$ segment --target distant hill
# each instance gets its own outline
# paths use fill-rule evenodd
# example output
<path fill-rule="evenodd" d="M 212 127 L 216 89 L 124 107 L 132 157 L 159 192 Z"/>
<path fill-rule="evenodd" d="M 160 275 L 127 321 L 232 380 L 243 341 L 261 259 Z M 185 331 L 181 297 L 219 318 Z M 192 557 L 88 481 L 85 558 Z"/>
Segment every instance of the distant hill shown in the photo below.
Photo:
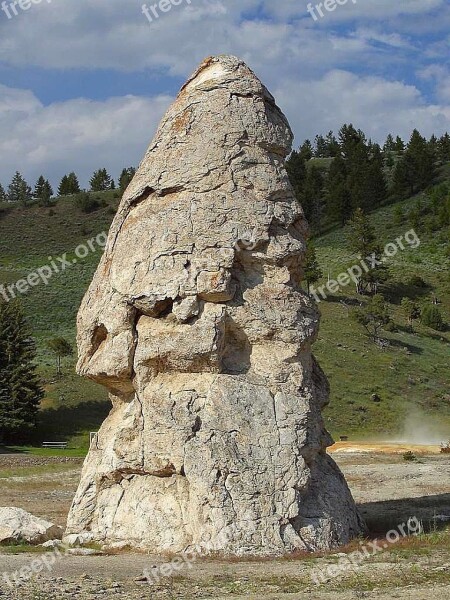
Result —
<path fill-rule="evenodd" d="M 314 351 L 331 382 L 331 403 L 325 412 L 326 424 L 334 435 L 350 435 L 354 437 L 393 437 L 417 422 L 422 431 L 450 427 L 450 401 L 449 378 L 450 333 L 434 331 L 415 323 L 416 334 L 409 333 L 400 303 L 403 297 L 415 298 L 419 303 L 429 303 L 433 294 L 441 301 L 439 307 L 446 321 L 450 323 L 449 231 L 423 231 L 419 230 L 421 247 L 400 252 L 388 263 L 393 278 L 382 291 L 389 301 L 396 329 L 382 335 L 390 344 L 383 350 L 365 338 L 363 331 L 349 316 L 352 305 L 363 301 L 352 284 L 320 304 L 322 326 Z M 46 340 L 61 335 L 74 343 L 76 312 L 103 250 L 89 251 L 85 258 L 77 258 L 74 253 L 77 246 L 108 230 L 119 201 L 119 192 L 91 193 L 99 206 L 90 213 L 84 213 L 73 197 L 60 197 L 52 207 L 0 205 L 0 283 L 10 284 L 67 252 L 65 272 L 53 275 L 48 285 L 39 284 L 22 297 L 38 345 L 39 371 L 45 382 L 46 397 L 43 403 L 36 438 L 69 439 L 74 446 L 87 447 L 89 431 L 95 431 L 110 409 L 105 389 L 74 375 L 74 357 L 63 360 L 64 379 L 58 381 L 55 377 L 54 360 L 46 348 Z M 335 229 L 315 239 L 318 257 L 325 275 L 324 281 L 316 284 L 316 288 L 346 269 L 355 260 L 346 248 L 346 228 Z M 417 207 L 418 196 L 377 210 L 371 217 L 382 242 L 391 242 L 411 228 L 409 213 Z M 432 202 L 426 194 L 421 194 L 419 207 L 425 216 Z M 412 277 L 422 277 L 427 287 L 412 286 Z M 449 180 L 450 164 L 440 171 L 441 180 Z"/>

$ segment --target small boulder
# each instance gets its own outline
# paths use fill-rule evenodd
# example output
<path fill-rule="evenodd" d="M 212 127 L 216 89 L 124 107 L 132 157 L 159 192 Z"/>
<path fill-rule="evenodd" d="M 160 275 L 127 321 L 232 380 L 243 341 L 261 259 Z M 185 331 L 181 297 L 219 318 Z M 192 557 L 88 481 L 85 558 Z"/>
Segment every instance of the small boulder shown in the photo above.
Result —
<path fill-rule="evenodd" d="M 32 515 L 22 509 L 10 507 L 0 507 L 0 544 L 16 544 L 24 543 L 34 545 L 38 545 L 50 540 L 61 539 L 63 532 L 62 528 L 52 523 Z"/>

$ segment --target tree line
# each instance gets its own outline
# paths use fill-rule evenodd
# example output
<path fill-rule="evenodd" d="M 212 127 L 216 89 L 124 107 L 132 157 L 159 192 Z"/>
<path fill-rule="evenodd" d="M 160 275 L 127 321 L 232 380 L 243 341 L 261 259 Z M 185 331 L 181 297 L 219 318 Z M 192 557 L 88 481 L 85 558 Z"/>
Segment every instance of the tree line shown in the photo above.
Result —
<path fill-rule="evenodd" d="M 26 205 L 34 201 L 36 201 L 43 206 L 50 205 L 54 192 L 49 180 L 42 175 L 38 179 L 33 190 L 19 171 L 14 174 L 11 182 L 6 190 L 0 182 L 0 202 L 8 202 Z M 104 167 L 95 171 L 90 179 L 90 192 L 98 192 L 116 189 L 116 183 Z M 75 172 L 70 172 L 62 177 L 58 187 L 57 193 L 57 197 L 79 194 L 82 190 L 79 183 L 79 180 Z M 118 180 L 118 186 L 119 190 L 122 195 L 131 181 L 136 171 L 134 167 L 123 168 Z"/>
<path fill-rule="evenodd" d="M 287 161 L 287 170 L 295 192 L 314 233 L 319 234 L 329 225 L 338 223 L 342 226 L 349 221 L 355 210 L 359 208 L 366 212 L 372 211 L 389 201 L 404 199 L 426 189 L 435 179 L 436 171 L 440 164 L 450 161 L 450 136 L 448 132 L 438 139 L 434 134 L 428 141 L 416 128 L 406 144 L 400 136 L 388 135 L 383 147 L 367 138 L 364 132 L 350 124 L 344 124 L 336 137 L 331 130 L 326 136 L 317 135 L 313 144 L 306 139 L 298 150 L 294 150 Z"/>

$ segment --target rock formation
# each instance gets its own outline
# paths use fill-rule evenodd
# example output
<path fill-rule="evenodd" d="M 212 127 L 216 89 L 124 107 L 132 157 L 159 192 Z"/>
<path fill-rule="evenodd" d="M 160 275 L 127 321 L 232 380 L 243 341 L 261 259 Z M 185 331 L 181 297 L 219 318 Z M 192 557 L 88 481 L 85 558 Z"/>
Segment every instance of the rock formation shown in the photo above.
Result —
<path fill-rule="evenodd" d="M 293 139 L 289 124 L 266 88 L 243 62 L 231 56 L 208 58 L 187 82 L 164 118 L 122 202 L 111 228 L 105 252 L 78 314 L 79 373 L 108 387 L 113 406 L 85 462 L 81 482 L 68 519 L 67 534 L 105 543 L 125 542 L 157 552 L 178 552 L 194 547 L 205 553 L 212 549 L 231 554 L 276 554 L 300 549 L 319 550 L 347 541 L 361 530 L 358 514 L 343 476 L 325 451 L 331 440 L 323 425 L 321 410 L 328 401 L 328 383 L 310 351 L 318 328 L 318 311 L 300 285 L 307 227 L 284 168 Z"/>
<path fill-rule="evenodd" d="M 50 540 L 61 539 L 63 532 L 62 528 L 52 523 L 37 517 L 21 509 L 13 507 L 0 507 L 0 544 L 21 544 L 26 543 L 32 545 L 36 545 L 41 544 Z"/>

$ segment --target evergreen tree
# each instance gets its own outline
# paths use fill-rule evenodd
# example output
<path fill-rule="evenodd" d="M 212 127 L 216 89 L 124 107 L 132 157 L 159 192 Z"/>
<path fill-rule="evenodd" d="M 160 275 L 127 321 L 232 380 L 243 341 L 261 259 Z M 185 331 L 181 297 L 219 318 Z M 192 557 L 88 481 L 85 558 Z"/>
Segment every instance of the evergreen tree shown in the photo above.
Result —
<path fill-rule="evenodd" d="M 123 169 L 119 178 L 119 188 L 122 195 L 125 191 L 133 178 L 137 170 L 133 167 L 129 167 Z"/>
<path fill-rule="evenodd" d="M 3 187 L 0 182 L 0 203 L 3 202 L 7 202 L 8 198 L 7 199 L 7 195 Z"/>
<path fill-rule="evenodd" d="M 68 180 L 68 176 L 64 175 L 61 180 L 58 189 L 58 196 L 65 196 L 69 194 L 68 190 L 69 188 Z"/>
<path fill-rule="evenodd" d="M 352 159 L 353 155 L 357 150 L 361 151 L 361 147 L 366 147 L 366 138 L 364 134 L 361 130 L 356 130 L 352 124 L 344 124 L 339 132 L 339 142 L 341 151 L 344 158 L 348 159 Z"/>
<path fill-rule="evenodd" d="M 310 289 L 310 285 L 316 283 L 323 275 L 323 273 L 318 262 L 314 245 L 312 241 L 308 242 L 307 250 L 305 255 L 304 270 L 304 278 L 307 284 L 307 290 L 309 294 Z"/>
<path fill-rule="evenodd" d="M 307 171 L 302 191 L 300 195 L 300 201 L 306 217 L 312 229 L 316 233 L 320 233 L 324 214 L 324 177 L 321 169 L 313 165 Z"/>
<path fill-rule="evenodd" d="M 76 176 L 75 172 L 70 172 L 67 177 L 67 184 L 68 190 L 67 194 L 70 195 L 78 194 L 81 191 L 77 175 Z"/>
<path fill-rule="evenodd" d="M 384 298 L 381 294 L 375 294 L 364 307 L 356 309 L 353 313 L 356 322 L 363 326 L 372 341 L 377 342 L 379 338 L 379 333 L 381 329 L 390 323 L 391 319 L 389 313 L 388 306 Z"/>
<path fill-rule="evenodd" d="M 302 145 L 299 150 L 300 157 L 306 162 L 307 162 L 312 159 L 314 154 L 314 150 L 311 142 L 308 138 Z"/>
<path fill-rule="evenodd" d="M 441 314 L 437 306 L 432 305 L 428 305 L 423 308 L 421 316 L 421 323 L 426 326 L 431 328 L 437 331 L 445 331 L 445 325 Z"/>
<path fill-rule="evenodd" d="M 365 171 L 365 183 L 364 198 L 362 206 L 366 208 L 366 210 L 372 210 L 382 205 L 382 204 L 386 199 L 388 194 L 387 183 L 384 168 L 383 156 L 380 147 L 375 143 L 371 148 L 371 152 L 368 164 Z"/>
<path fill-rule="evenodd" d="M 35 370 L 35 346 L 32 339 L 20 305 L 17 301 L 5 302 L 1 301 L 0 306 L 0 440 L 4 441 L 20 439 L 34 426 L 39 405 L 43 395 Z"/>
<path fill-rule="evenodd" d="M 328 177 L 326 188 L 327 208 L 329 217 L 333 220 L 337 221 L 343 226 L 350 217 L 353 211 L 351 196 L 347 184 L 347 169 L 346 162 L 341 156 L 337 156 L 333 161 L 330 167 Z"/>
<path fill-rule="evenodd" d="M 47 180 L 41 175 L 36 183 L 34 193 L 34 198 L 39 201 L 42 206 L 48 206 L 51 198 L 53 194 L 53 190 L 48 180 Z"/>
<path fill-rule="evenodd" d="M 415 191 L 419 191 L 423 190 L 433 182 L 435 175 L 435 168 L 433 151 L 432 150 L 424 137 L 415 129 L 412 134 L 407 148 L 406 155 L 409 157 L 414 168 L 414 185 Z"/>
<path fill-rule="evenodd" d="M 420 307 L 413 301 L 408 298 L 404 297 L 401 302 L 401 305 L 410 328 L 411 332 L 413 332 L 413 325 L 414 321 L 420 318 L 421 314 Z"/>
<path fill-rule="evenodd" d="M 368 272 L 363 272 L 356 285 L 357 293 L 377 293 L 379 285 L 387 279 L 387 270 L 382 260 L 382 250 L 376 239 L 375 231 L 371 224 L 369 218 L 360 208 L 355 211 L 349 224 L 349 232 L 347 241 L 349 248 L 358 258 L 362 258 L 369 268 Z"/>
<path fill-rule="evenodd" d="M 404 154 L 403 153 L 405 149 L 405 144 L 401 137 L 399 136 L 397 136 L 395 141 L 395 145 L 394 149 L 396 153 L 400 154 Z"/>
<path fill-rule="evenodd" d="M 441 162 L 450 162 L 450 136 L 447 132 L 438 140 L 438 157 Z"/>
<path fill-rule="evenodd" d="M 439 159 L 439 142 L 437 137 L 433 134 L 428 142 L 428 148 L 433 158 L 433 164 L 435 164 Z"/>
<path fill-rule="evenodd" d="M 414 178 L 413 165 L 410 157 L 404 155 L 397 163 L 394 169 L 392 180 L 392 184 L 391 191 L 396 197 L 401 199 L 406 198 L 414 194 Z"/>
<path fill-rule="evenodd" d="M 351 136 L 346 143 L 347 149 L 345 152 L 347 155 L 347 185 L 350 195 L 352 208 L 363 208 L 368 209 L 366 197 L 367 191 L 367 184 L 369 161 L 368 148 L 362 139 L 353 144 Z"/>
<path fill-rule="evenodd" d="M 79 182 L 77 176 L 74 172 L 72 172 L 63 176 L 60 183 L 58 190 L 58 196 L 62 196 L 73 195 L 80 193 L 80 187 Z"/>
<path fill-rule="evenodd" d="M 383 147 L 383 152 L 386 154 L 391 153 L 395 151 L 395 142 L 392 134 L 388 134 L 387 138 Z"/>
<path fill-rule="evenodd" d="M 23 205 L 32 200 L 32 191 L 30 187 L 20 173 L 16 172 L 9 186 L 8 191 L 8 202 L 14 202 L 19 203 Z"/>
<path fill-rule="evenodd" d="M 96 192 L 104 191 L 110 189 L 111 189 L 111 184 L 112 180 L 110 176 L 105 168 L 96 170 L 90 180 L 91 191 Z"/>
<path fill-rule="evenodd" d="M 301 203 L 301 196 L 303 189 L 306 176 L 306 169 L 305 160 L 301 157 L 300 153 L 294 150 L 286 162 L 286 168 L 290 181 L 295 193 L 297 200 Z"/>
<path fill-rule="evenodd" d="M 429 186 L 433 182 L 435 175 L 435 160 L 433 152 L 425 138 L 415 129 L 412 134 L 410 141 L 404 154 L 398 163 L 394 172 L 393 185 L 393 191 L 395 195 L 401 198 L 413 195 Z"/>
<path fill-rule="evenodd" d="M 326 151 L 327 157 L 335 157 L 341 154 L 341 150 L 340 145 L 333 132 L 334 131 L 329 131 L 325 139 L 326 145 Z"/>
<path fill-rule="evenodd" d="M 47 346 L 50 350 L 55 356 L 56 362 L 56 373 L 58 377 L 62 377 L 61 363 L 61 359 L 64 357 L 70 356 L 74 353 L 71 345 L 66 339 L 61 337 L 60 337 L 50 339 L 47 343 Z"/>
<path fill-rule="evenodd" d="M 325 139 L 322 135 L 317 135 L 315 138 L 314 148 L 315 146 L 314 155 L 317 158 L 327 158 L 328 156 L 328 150 L 327 143 Z"/>

